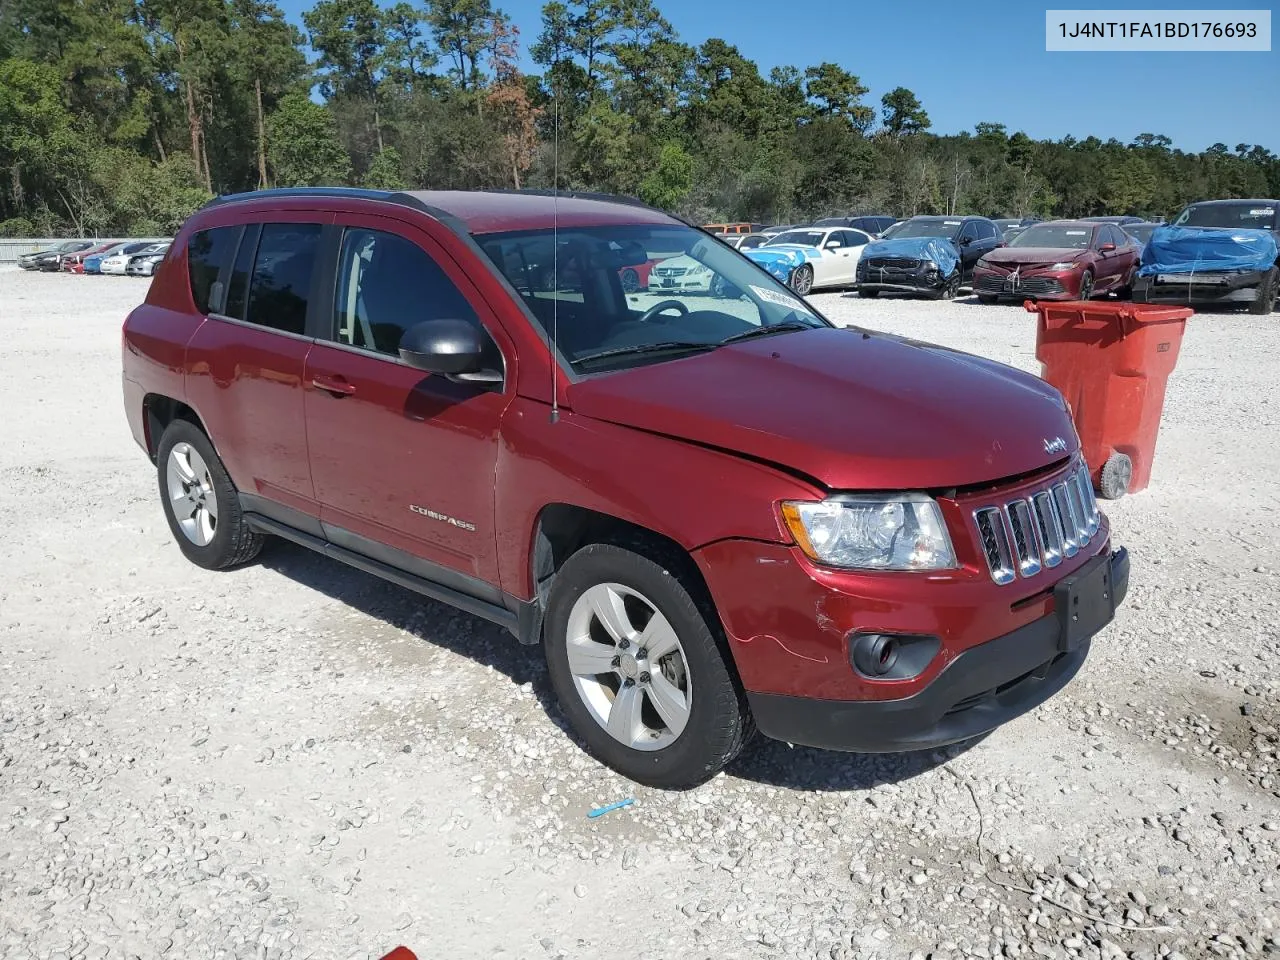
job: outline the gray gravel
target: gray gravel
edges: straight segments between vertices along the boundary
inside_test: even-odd
[[[373,958],[400,941],[427,957],[1174,958],[1280,953],[1277,654],[1280,650],[1277,421],[1280,321],[1237,315],[1201,315],[1193,321],[1173,380],[1152,489],[1107,508],[1135,563],[1130,599],[1077,680],[1053,702],[973,745],[941,754],[859,758],[757,742],[727,774],[686,795],[638,789],[586,758],[562,727],[539,656],[491,626],[285,544],[273,544],[256,565],[211,575],[184,562],[166,530],[150,466],[129,437],[119,402],[119,325],[146,281],[0,273],[5,411],[0,461],[0,956],[8,960],[116,957]],[[1033,370],[1034,319],[1020,309],[823,295],[812,299],[833,318],[942,342]],[[590,807],[633,795],[637,803],[594,821]]]

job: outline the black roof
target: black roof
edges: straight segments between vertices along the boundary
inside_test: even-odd
[[[1280,206],[1280,200],[1274,199],[1246,198],[1228,198],[1226,199],[1220,199],[1197,201],[1192,202],[1187,206],[1200,206],[1236,204],[1261,204],[1276,205]]]

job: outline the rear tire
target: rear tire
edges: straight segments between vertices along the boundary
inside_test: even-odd
[[[263,535],[249,527],[241,510],[237,491],[208,437],[194,423],[179,419],[170,423],[161,436],[156,457],[159,486],[164,512],[172,533],[184,555],[193,563],[206,569],[220,570],[246,563],[258,554],[264,542]]]
[[[1249,313],[1256,315],[1269,315],[1275,307],[1280,281],[1280,268],[1273,266],[1268,272],[1263,281],[1259,286],[1254,300],[1249,306]]]
[[[677,558],[664,558],[661,564],[637,552],[610,544],[591,544],[568,558],[555,576],[543,635],[550,678],[562,709],[594,757],[635,782],[663,789],[690,789],[712,778],[734,759],[754,731],[745,699],[731,671],[713,610],[702,611],[680,576]]]

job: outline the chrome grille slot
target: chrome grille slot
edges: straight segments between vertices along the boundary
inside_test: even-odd
[[[1099,510],[1088,470],[1082,466],[1076,474],[1076,479],[1083,505],[1085,515],[1086,529],[1090,537],[1096,532],[1100,524],[1100,517]]]
[[[1077,529],[1077,522],[1065,483],[1058,483],[1051,488],[1053,502],[1059,517],[1064,534],[1064,556],[1068,558],[1073,557],[1078,551],[1080,545]]]
[[[1039,572],[1042,566],[1040,547],[1031,518],[1030,503],[1024,499],[1007,503],[1005,509],[1013,536],[1013,544],[1016,551],[1019,572],[1023,577],[1031,576]]]
[[[975,509],[973,515],[983,553],[993,580],[1002,586],[1020,577],[1033,577],[1044,569],[1056,567],[1066,558],[1074,557],[1094,539],[1102,520],[1087,467],[1080,461],[1053,483],[999,506],[982,506]]]
[[[1039,492],[1032,498],[1037,524],[1042,543],[1044,565],[1049,568],[1055,567],[1062,562],[1063,557],[1064,535],[1051,496],[1046,492]]]
[[[982,543],[983,550],[993,579],[998,584],[1010,583],[1015,577],[1008,538],[1001,510],[995,507],[986,507],[975,512],[975,519]]]

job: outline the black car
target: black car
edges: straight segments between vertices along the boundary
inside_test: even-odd
[[[1198,263],[1184,273],[1177,266],[1170,272],[1156,272],[1134,278],[1132,298],[1138,302],[1187,304],[1213,304],[1247,306],[1252,314],[1266,315],[1272,312],[1280,295],[1280,257],[1259,269],[1216,268],[1211,264]],[[1220,231],[1260,230],[1270,232],[1280,248],[1280,199],[1230,199],[1197,202],[1187,206],[1171,224],[1156,226],[1198,229],[1212,235]],[[1186,240],[1155,237],[1157,242],[1177,248],[1182,243],[1188,257],[1197,256],[1195,235]]]
[[[916,216],[898,225],[890,238],[877,241],[875,248],[869,247],[858,263],[856,276],[859,295],[872,298],[883,291],[927,292],[946,298],[957,294],[960,286],[971,282],[974,266],[983,255],[1004,244],[1002,233],[996,223],[984,216]],[[933,261],[908,254],[895,255],[892,248],[898,241],[935,236],[950,241],[959,253],[958,269],[944,276]]]
[[[17,263],[20,268],[28,270],[57,271],[60,267],[62,255],[78,252],[89,248],[94,245],[96,241],[90,240],[70,240],[61,243],[54,247],[21,256],[17,259]]]
[[[873,235],[878,236],[895,222],[895,217],[883,215],[857,215],[859,216],[836,217],[828,217],[815,221],[813,227],[843,227],[857,229]]]

